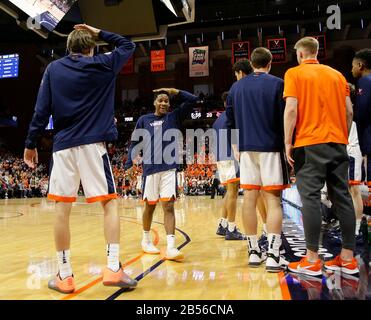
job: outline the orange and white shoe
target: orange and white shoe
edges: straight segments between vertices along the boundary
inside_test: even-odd
[[[130,278],[123,270],[120,263],[120,267],[118,271],[116,272],[113,271],[107,267],[104,268],[103,273],[103,285],[107,286],[111,286],[123,288],[135,288],[137,285],[137,280]]]
[[[54,290],[55,290],[61,293],[68,294],[73,293],[75,290],[75,286],[74,279],[73,275],[66,278],[62,280],[60,277],[59,272],[53,279],[49,280],[48,284],[48,288]]]
[[[344,274],[347,275],[355,275],[359,274],[358,264],[356,259],[354,258],[350,261],[346,261],[341,259],[340,255],[329,261],[325,262],[324,267],[326,271],[330,271],[333,272],[339,270]]]
[[[311,276],[322,276],[321,264],[321,260],[318,259],[316,262],[308,262],[307,257],[303,257],[299,262],[293,262],[288,264],[288,270],[292,272],[297,273],[303,274]]]

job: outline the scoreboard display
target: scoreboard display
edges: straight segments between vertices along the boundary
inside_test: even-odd
[[[0,55],[0,79],[9,78],[16,78],[18,77],[19,63],[19,55],[17,54],[8,54],[6,55]]]

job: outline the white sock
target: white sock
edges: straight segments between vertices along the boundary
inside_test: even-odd
[[[221,218],[220,223],[224,229],[225,228],[228,226],[228,222],[227,219],[223,218]]]
[[[248,235],[247,237],[247,241],[249,250],[257,250],[255,251],[260,252],[260,248],[258,244],[258,240],[257,235]]]
[[[361,219],[356,219],[356,224],[355,235],[359,235],[359,232],[361,224]]]
[[[58,265],[59,269],[59,273],[60,277],[62,280],[70,276],[72,276],[72,269],[70,261],[70,250],[65,250],[63,251],[58,251],[57,254]]]
[[[150,231],[144,231],[143,229],[143,241],[147,243],[151,243],[152,242],[150,234]]]
[[[120,267],[119,258],[119,244],[107,244],[106,248],[107,256],[107,267],[113,271],[116,272],[118,271]]]
[[[282,242],[281,238],[281,234],[278,234],[268,233],[268,239],[269,247],[268,252],[273,253],[274,253],[275,256],[278,256],[280,251],[280,247]]]
[[[267,231],[267,227],[265,222],[263,225],[263,233],[267,234],[268,232]]]
[[[170,249],[175,248],[175,235],[167,235],[167,249]]]
[[[235,230],[236,224],[235,222],[229,222],[228,220],[228,228],[229,232],[233,232]]]

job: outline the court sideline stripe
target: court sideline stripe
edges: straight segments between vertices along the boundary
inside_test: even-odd
[[[282,271],[278,273],[279,282],[281,290],[282,295],[282,299],[285,300],[292,300],[292,299],[288,286],[285,275],[286,274]]]
[[[162,259],[145,271],[134,279],[138,281],[138,282],[142,279],[147,275],[153,271],[163,263],[167,260],[163,257]],[[189,236],[183,231],[177,228],[174,228],[184,236],[186,240],[179,247],[178,245],[178,250],[182,249],[186,245],[191,242],[191,240]],[[129,290],[125,288],[121,289],[120,289],[113,294],[105,300],[114,300],[120,296],[120,295]],[[155,222],[153,223],[162,224],[163,226],[163,223],[153,221]]]
[[[69,300],[84,292],[103,280],[103,279],[102,275],[100,277],[96,279],[72,293],[62,298],[61,300]],[[143,253],[139,255],[130,260],[121,266],[124,268],[127,266],[132,264],[140,259],[145,253]],[[150,229],[154,232],[155,237],[154,240],[154,244],[157,245],[159,241],[159,236],[158,232],[154,229]],[[142,224],[135,221],[129,221],[125,218],[126,221],[140,225],[142,225]]]

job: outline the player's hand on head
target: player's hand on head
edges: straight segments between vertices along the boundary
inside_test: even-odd
[[[179,92],[179,90],[175,88],[161,88],[153,90],[154,93],[159,92],[166,92],[170,95],[177,95]]]
[[[101,30],[91,26],[84,24],[78,24],[74,26],[75,31],[76,30],[86,30],[90,32],[94,37],[98,37],[99,33]]]

